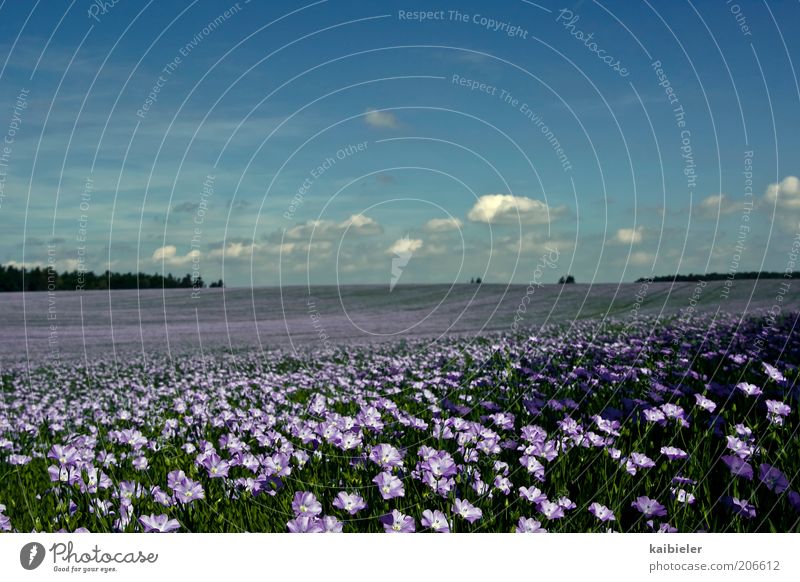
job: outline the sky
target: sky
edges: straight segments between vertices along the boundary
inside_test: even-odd
[[[58,270],[133,271],[201,275],[206,282],[223,277],[227,285],[464,283],[477,276],[490,283],[551,283],[570,272],[579,283],[629,281],[653,275],[787,269],[800,227],[800,93],[795,65],[800,55],[797,2],[672,2],[384,1],[250,2],[3,1],[0,9],[0,264],[55,266]]]

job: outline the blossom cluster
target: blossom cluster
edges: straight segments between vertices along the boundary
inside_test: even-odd
[[[625,327],[588,321],[540,329],[533,335],[516,333],[362,346],[343,346],[332,354],[224,353],[170,360],[157,356],[57,364],[39,369],[8,363],[0,373],[0,531],[181,532],[185,531],[372,532],[547,532],[796,531],[800,514],[797,380],[800,345],[791,317],[777,320],[758,354],[751,349],[762,320],[718,315],[681,323],[644,318]]]

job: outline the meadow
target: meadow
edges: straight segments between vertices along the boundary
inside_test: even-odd
[[[719,312],[680,317],[675,314],[553,322],[539,328],[484,332],[467,337],[411,338],[366,345],[341,344],[302,352],[287,350],[214,350],[177,357],[153,354],[122,358],[96,357],[52,364],[6,363],[0,372],[0,531],[352,532],[797,532],[800,518],[800,464],[797,313],[788,311],[773,320],[766,312],[735,316]]]
[[[397,285],[391,293],[387,285],[300,286],[204,289],[193,297],[191,289],[161,289],[39,293],[0,293],[0,363],[19,360],[112,358],[161,352],[171,356],[199,354],[205,350],[317,350],[328,340],[334,345],[371,344],[423,338],[457,337],[476,338],[485,334],[508,331],[514,326],[533,329],[555,323],[612,318],[628,321],[640,315],[667,317],[682,313],[749,313],[774,307],[781,280],[740,280],[729,290],[724,281],[708,281],[703,288],[692,282],[609,283],[561,285],[547,284],[529,289],[527,285],[467,284]],[[800,298],[791,293],[783,297],[783,310],[800,310]]]

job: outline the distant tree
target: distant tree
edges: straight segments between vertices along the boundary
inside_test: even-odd
[[[647,281],[654,282],[688,282],[711,281],[722,281],[733,277],[728,273],[714,273],[698,274],[690,273],[687,275],[679,274],[641,278],[635,281],[639,283]],[[763,279],[800,278],[800,272],[796,271],[790,272],[747,271],[749,272],[736,272],[735,279],[740,280]]]
[[[476,277],[475,284],[479,284],[479,286],[482,282],[482,280],[479,276],[477,279]]]
[[[212,282],[210,285],[211,288],[221,288],[224,286],[222,278],[216,282]]]
[[[475,283],[475,279],[473,278],[471,278],[470,283],[470,284],[474,284]]]
[[[99,274],[92,271],[80,272],[76,270],[59,273],[49,267],[44,268],[38,267],[31,269],[0,265],[0,292],[11,291],[78,290],[135,289],[180,288],[204,287],[205,283],[201,277],[194,278],[188,274],[179,279],[172,275],[136,273],[118,273],[107,270]],[[223,282],[219,279],[217,286],[222,287]]]
[[[574,284],[575,280],[573,276],[572,275],[568,275],[565,277],[563,276],[559,278],[558,283],[562,285],[567,284]]]

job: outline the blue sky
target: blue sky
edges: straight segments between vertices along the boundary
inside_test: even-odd
[[[800,94],[794,65],[800,53],[793,28],[800,11],[797,2],[439,2],[135,2],[2,2],[0,11],[0,133],[8,139],[0,193],[0,262],[33,265],[55,260],[58,268],[183,273],[197,271],[208,281],[223,276],[229,285],[388,283],[399,262],[403,283],[465,282],[476,275],[494,283],[529,282],[542,256],[557,248],[558,264],[545,270],[542,283],[571,271],[580,282],[631,280],[651,274],[786,268],[800,213]],[[431,12],[422,22],[413,12]]]

